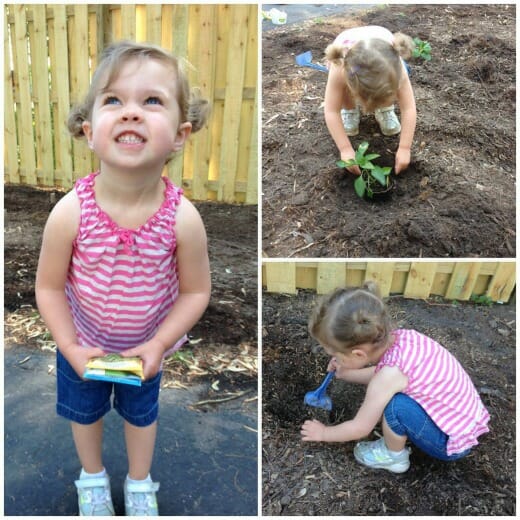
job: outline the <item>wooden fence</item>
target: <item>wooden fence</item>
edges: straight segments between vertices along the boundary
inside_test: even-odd
[[[10,4],[5,6],[4,27],[4,53],[5,95],[4,106],[5,142],[4,174],[6,182],[71,188],[75,179],[98,167],[95,160],[85,143],[70,138],[65,123],[71,105],[84,98],[101,50],[111,41],[125,39],[155,43],[189,60],[188,75],[192,86],[198,86],[212,104],[212,115],[207,126],[191,138],[183,153],[170,162],[165,173],[178,185],[182,185],[190,199],[257,203],[258,127],[257,71],[258,61],[258,4],[199,4],[94,5],[80,4]]]
[[[375,261],[363,262],[286,262],[264,261],[262,267],[263,286],[270,292],[295,294],[298,289],[313,289],[320,295],[342,286],[358,286],[369,280],[376,281],[379,285],[383,296],[401,293],[404,297],[425,299],[432,295],[438,295],[451,300],[468,300],[474,295],[485,295],[497,302],[508,302],[515,288],[516,280],[516,263],[512,261],[482,262],[464,261],[440,262],[425,262],[421,261],[407,262],[402,261],[390,262]]]

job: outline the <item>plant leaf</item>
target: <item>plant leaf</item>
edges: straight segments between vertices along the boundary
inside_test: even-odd
[[[363,198],[365,193],[366,188],[366,184],[365,181],[362,176],[360,176],[355,180],[354,184],[354,188],[357,195],[361,198]]]
[[[338,160],[337,162],[336,160],[336,166],[342,168],[343,168],[347,167],[347,163],[346,162],[342,160]]]
[[[373,169],[371,172],[372,177],[374,177],[382,186],[386,186],[387,184],[387,179],[388,177],[380,170],[382,169],[376,168],[378,169]]]
[[[365,156],[364,157],[365,160],[370,161],[379,157],[381,155],[373,153],[375,154],[368,154]]]

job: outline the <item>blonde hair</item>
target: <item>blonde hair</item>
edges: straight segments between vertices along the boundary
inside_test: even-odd
[[[328,46],[325,52],[328,61],[344,68],[345,72],[347,85],[350,91],[364,102],[366,110],[370,112],[379,107],[391,97],[395,96],[399,87],[403,68],[400,58],[407,59],[411,57],[414,47],[412,38],[402,33],[395,33],[393,45],[381,39],[376,38],[361,40],[347,50],[340,44],[332,44]]]
[[[73,107],[70,112],[67,124],[69,131],[73,137],[80,138],[85,136],[82,127],[83,122],[91,120],[93,107],[97,94],[114,80],[128,61],[135,60],[153,59],[173,68],[177,81],[177,100],[180,110],[180,123],[187,122],[192,123],[192,133],[200,130],[204,125],[209,115],[209,102],[201,97],[197,89],[190,89],[187,77],[177,57],[157,46],[148,44],[143,44],[127,41],[122,41],[111,44],[103,51],[99,64],[93,76],[89,91],[83,102]]]
[[[319,341],[327,345],[328,338],[332,339],[341,346],[342,352],[346,352],[358,345],[368,342],[376,347],[385,346],[389,341],[392,328],[390,319],[385,305],[381,299],[378,286],[373,282],[368,282],[359,288],[339,288],[321,299],[316,306],[310,317],[308,327],[310,334]]]

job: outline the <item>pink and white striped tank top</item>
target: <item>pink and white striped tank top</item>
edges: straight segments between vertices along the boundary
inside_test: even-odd
[[[174,186],[169,179],[162,177],[165,184],[164,201],[156,213],[140,227],[134,230],[121,228],[96,204],[94,188],[97,172],[76,181],[75,189],[80,202],[81,214],[78,232],[73,244],[72,257],[65,289],[80,344],[99,347],[108,352],[119,352],[139,345],[153,337],[158,328],[171,309],[178,295],[179,284],[176,260],[175,214],[181,199],[182,190]],[[169,349],[168,354],[180,348],[187,338],[185,336]]]
[[[447,455],[458,453],[478,444],[477,437],[489,431],[487,425],[490,417],[479,396],[469,376],[453,355],[432,339],[416,331],[400,329],[393,331],[395,342],[385,353],[376,367],[376,373],[385,366],[397,366],[408,378],[408,386],[403,392],[419,403],[440,429],[449,436],[447,447]]]

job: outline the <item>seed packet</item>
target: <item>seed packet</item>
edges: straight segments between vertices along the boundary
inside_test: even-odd
[[[91,359],[86,365],[86,369],[83,375],[85,379],[97,380],[128,384],[137,386],[141,386],[141,382],[144,378],[142,360],[138,357],[125,358],[117,354],[112,353],[105,356]]]

